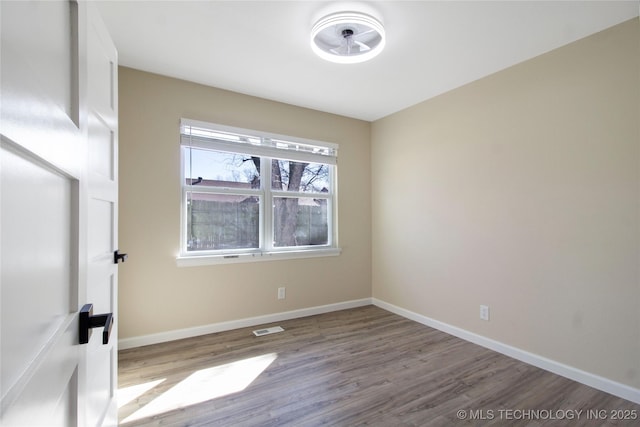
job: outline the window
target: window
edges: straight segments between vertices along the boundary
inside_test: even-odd
[[[336,201],[337,145],[182,119],[181,124],[181,150],[182,156],[181,251],[178,261],[180,265],[334,255],[338,255],[336,232]]]

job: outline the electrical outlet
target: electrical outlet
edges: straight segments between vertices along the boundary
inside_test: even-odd
[[[480,319],[482,320],[489,321],[489,306],[484,305],[480,305]]]
[[[277,298],[281,300],[281,299],[285,299],[286,295],[286,288],[284,287],[279,287],[278,289]]]

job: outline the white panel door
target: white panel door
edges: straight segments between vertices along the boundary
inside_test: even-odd
[[[88,259],[87,302],[93,304],[95,313],[112,313],[115,320],[108,345],[103,344],[101,333],[94,333],[86,347],[87,426],[117,426],[117,404],[115,396],[117,389],[117,265],[114,259],[114,253],[117,249],[118,180],[117,159],[118,114],[117,109],[117,52],[95,9],[91,8],[87,41],[88,51],[88,142],[89,146],[88,165]]]
[[[99,163],[105,148],[91,142],[100,138],[90,131],[89,86],[99,87],[101,78],[89,79],[88,50],[92,48],[88,34],[98,31],[102,40],[105,36],[88,3],[59,0],[41,1],[0,2],[1,34],[0,184],[0,426],[81,426],[115,424],[115,354],[117,350],[117,330],[112,330],[109,344],[98,346],[93,343],[103,334],[95,333],[88,344],[79,344],[79,310],[90,295],[100,302],[93,308],[96,315],[106,310],[116,311],[117,282],[113,264],[99,272],[92,268],[90,246],[96,241],[89,226],[116,232],[116,199],[110,198],[111,214],[91,206],[90,162]],[[111,154],[106,161],[116,171],[116,139],[112,135]],[[116,83],[114,67],[106,90],[113,92]],[[113,114],[108,125],[111,130],[118,128]],[[108,305],[103,304],[105,291],[111,300]],[[108,284],[104,293],[98,282]],[[111,106],[114,112],[117,99],[113,98]]]

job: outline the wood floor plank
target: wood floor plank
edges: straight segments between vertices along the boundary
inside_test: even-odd
[[[286,331],[256,338],[248,328],[125,350],[119,352],[119,388],[123,397],[127,388],[148,386],[119,409],[120,425],[125,426],[375,426],[603,426],[607,425],[640,426],[640,406],[540,369],[393,314],[374,306],[359,308],[279,322]],[[611,414],[624,414],[633,419],[614,421]],[[246,376],[256,368],[255,378]],[[238,382],[236,388],[224,389]]]

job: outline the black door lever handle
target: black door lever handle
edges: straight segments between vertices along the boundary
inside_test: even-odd
[[[91,335],[91,328],[103,327],[102,342],[104,344],[108,344],[109,339],[112,329],[113,321],[113,317],[112,313],[108,313],[97,315],[93,315],[93,304],[85,304],[80,311],[79,316],[79,344],[87,344]]]
[[[114,256],[113,261],[114,259],[114,264],[118,264],[119,261],[125,262],[128,257],[128,256],[126,253],[120,254],[118,249],[114,252]]]

